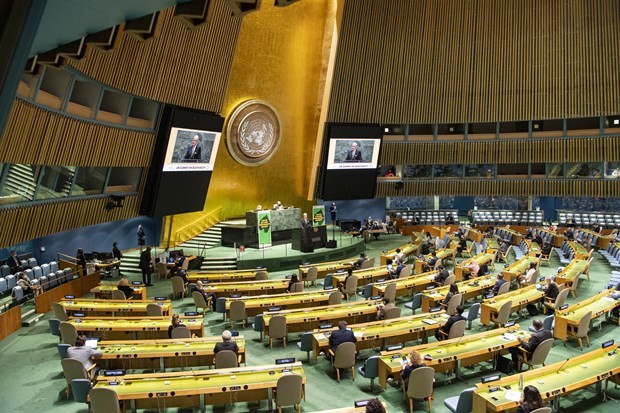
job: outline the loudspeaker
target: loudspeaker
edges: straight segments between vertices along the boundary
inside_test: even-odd
[[[328,240],[326,244],[326,248],[336,248],[337,246],[337,241],[335,240]]]

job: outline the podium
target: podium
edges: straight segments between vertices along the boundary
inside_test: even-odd
[[[316,249],[321,248],[325,248],[327,244],[327,228],[324,226],[313,228],[306,233],[300,228],[293,229],[292,234],[292,249],[303,252],[312,252]]]

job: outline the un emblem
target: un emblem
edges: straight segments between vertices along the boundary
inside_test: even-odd
[[[228,120],[226,141],[229,152],[236,161],[247,166],[256,166],[267,162],[278,149],[281,139],[279,115],[272,106],[263,101],[257,100],[251,100],[243,103],[236,108]]]

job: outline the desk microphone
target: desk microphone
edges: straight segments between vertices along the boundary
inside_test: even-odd
[[[465,334],[463,334],[457,341],[455,344],[455,346],[457,346],[461,340],[465,337]]]
[[[559,374],[561,370],[564,366],[570,359],[571,358],[567,358],[565,361],[556,372],[558,374]]]

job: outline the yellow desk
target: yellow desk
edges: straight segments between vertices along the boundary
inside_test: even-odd
[[[491,315],[496,316],[502,304],[507,301],[511,300],[512,302],[511,313],[524,309],[528,304],[540,300],[544,295],[543,291],[537,290],[535,285],[529,285],[529,286],[500,295],[483,301],[481,307],[480,322],[484,325],[489,325],[491,322]]]
[[[495,275],[489,273],[489,275],[473,279],[460,282],[457,283],[459,293],[463,294],[464,300],[468,300],[482,295],[482,290],[485,289],[492,288],[497,279]],[[422,291],[421,307],[423,312],[428,312],[430,308],[433,308],[439,306],[441,301],[444,299],[449,291],[450,286],[444,286]]]
[[[280,307],[284,309],[302,308],[323,305],[327,303],[329,299],[329,295],[336,290],[320,290],[295,293],[289,293],[236,298],[227,298],[226,303],[226,316],[230,316],[230,306],[233,301],[243,301],[246,305],[246,315],[253,316],[266,312],[271,307]]]
[[[582,301],[569,307],[564,310],[556,310],[555,315],[554,337],[566,341],[568,328],[571,327],[576,329],[581,319],[587,312],[592,311],[592,319],[595,319],[609,312],[620,305],[620,301],[613,299],[610,295],[613,289],[603,291],[596,295]]]
[[[113,267],[117,267],[116,266],[121,264],[121,260],[113,260],[115,261],[103,262],[95,262],[95,267],[98,271],[106,273],[110,274],[109,273]]]
[[[147,304],[156,304],[161,306],[164,317],[170,315],[172,305],[170,301],[157,301],[151,300],[147,301],[119,300],[83,299],[64,299],[59,302],[65,309],[70,316],[73,312],[84,313],[89,316],[126,316],[147,316]]]
[[[521,242],[523,239],[523,235],[517,231],[514,230],[506,227],[497,227],[497,230],[501,230],[505,232],[509,233],[512,235],[511,239],[510,244],[517,246],[519,246]]]
[[[386,265],[390,264],[393,260],[396,254],[396,249],[400,249],[405,258],[405,263],[410,255],[415,253],[418,249],[420,242],[418,241],[416,242],[411,242],[394,249],[387,251],[382,253],[380,257],[380,265]]]
[[[428,267],[427,262],[432,256],[432,254],[428,254],[424,256],[424,260],[418,259],[415,260],[414,269],[414,274],[420,274],[427,270],[428,272]],[[443,263],[447,257],[455,256],[457,244],[456,246],[455,243],[451,243],[450,248],[444,248],[436,251],[437,258],[441,259]]]
[[[467,239],[472,240],[470,241],[481,243],[484,237],[484,234],[477,230],[473,228],[469,228],[469,233],[468,231]]]
[[[487,238],[487,247],[486,252],[492,254],[496,254],[499,249],[499,246],[496,238]]]
[[[125,317],[121,318],[109,317],[81,317],[79,318],[71,318],[67,321],[72,324],[78,332],[88,332],[88,336],[99,337],[106,339],[131,340],[146,339],[168,339],[168,328],[171,322],[170,317]],[[204,331],[203,318],[199,316],[193,317],[182,317],[181,322],[194,334],[199,337],[204,336]]]
[[[587,266],[587,260],[573,259],[561,272],[556,275],[556,281],[557,285],[564,284],[568,287],[570,287],[575,279],[581,275]]]
[[[505,268],[502,271],[504,275],[504,279],[509,282],[518,277],[525,274],[528,270],[531,263],[536,263],[540,260],[535,256],[529,256],[529,255],[521,258],[520,260],[516,261]]]
[[[539,257],[541,253],[541,248],[538,244],[537,242],[526,239],[523,240],[526,244],[528,248],[528,255],[531,256]]]
[[[117,284],[102,284],[90,290],[90,292],[94,293],[96,298],[105,299],[111,299],[112,295],[112,291],[118,290]],[[146,301],[146,286],[142,285],[136,286],[132,285],[133,290],[134,288],[133,299],[136,300]]]
[[[149,369],[163,371],[167,368],[206,366],[214,366],[214,348],[217,343],[222,341],[221,337],[207,337],[184,339],[141,340],[129,341],[100,341],[98,347],[102,354],[97,363],[107,369],[121,369],[125,370],[138,369]],[[239,348],[240,363],[245,363],[245,340],[243,336],[233,337]]]
[[[552,235],[551,242],[551,244],[555,247],[559,247],[562,245],[563,239],[558,233],[550,231],[546,229],[538,227],[535,229],[539,232],[541,232]]]
[[[573,251],[574,253],[573,258],[578,259],[588,259],[588,252],[583,245],[582,245],[575,241],[566,241],[569,246]]]
[[[199,280],[203,281],[214,282],[248,281],[256,279],[256,274],[260,271],[266,272],[266,269],[262,268],[263,269],[249,270],[237,270],[221,272],[210,272],[200,271],[194,272],[194,271],[186,273],[188,282],[195,282]]]
[[[482,253],[475,256],[466,260],[462,261],[455,267],[454,272],[455,276],[457,280],[463,280],[470,272],[468,268],[467,268],[471,263],[475,261],[479,266],[485,264],[489,264],[493,259],[495,253],[487,252],[486,253]]]
[[[391,274],[390,273],[386,266],[379,266],[366,269],[362,269],[351,272],[358,277],[358,287],[374,282],[379,279],[384,279]],[[334,274],[332,281],[332,285],[337,288],[344,283],[348,273],[338,273]]]
[[[408,277],[390,280],[379,283],[375,283],[373,286],[373,291],[372,295],[375,296],[384,295],[387,285],[394,283],[396,284],[396,295],[397,297],[401,296],[412,295],[412,291],[415,293],[420,292],[428,288],[429,285],[433,285],[434,280],[438,273],[438,271],[432,271]]]
[[[334,273],[338,271],[344,271],[351,267],[353,262],[357,261],[357,258],[351,258],[349,259],[340,260],[336,261],[326,262],[304,265],[300,265],[298,270],[299,272],[299,279],[304,280],[306,276],[308,269],[312,267],[316,267],[318,272],[317,274],[317,278],[324,278],[326,274],[330,273]]]
[[[95,388],[104,387],[115,391],[120,401],[129,402],[133,412],[137,409],[171,407],[199,407],[204,412],[205,405],[221,405],[242,402],[268,400],[271,407],[271,399],[272,389],[276,388],[278,379],[284,375],[296,374],[301,376],[305,387],[306,379],[301,363],[297,362],[292,364],[246,367],[230,369],[201,370],[189,372],[179,372],[129,375],[117,377],[105,377],[99,376]]]
[[[357,350],[377,348],[382,348],[391,344],[404,343],[408,341],[421,339],[425,341],[430,336],[448,319],[447,315],[442,311],[431,314],[421,314],[387,320],[377,321],[366,323],[348,325],[347,327],[351,328],[357,340],[356,345]],[[312,337],[313,352],[315,360],[320,351],[327,351],[329,348],[329,337],[333,331],[335,331],[339,328],[335,327],[328,330],[315,331]]]
[[[425,365],[431,367],[437,372],[456,371],[458,378],[459,368],[490,360],[506,352],[509,348],[520,346],[520,338],[529,337],[529,333],[518,329],[519,325],[508,328],[502,328],[449,340],[404,348],[400,350],[382,352],[379,361],[379,384],[386,390],[388,377],[392,377],[396,381],[400,381],[403,367],[402,356],[408,356],[411,351],[415,350],[423,357],[428,354],[433,359],[429,360],[423,359]]]
[[[226,283],[210,283],[203,286],[203,290],[208,293],[215,293],[217,297],[228,297],[232,294],[252,295],[269,294],[275,294],[285,292],[288,290],[289,279],[271,279],[273,280],[232,282]]]
[[[360,407],[351,407],[337,408],[325,410],[318,411],[312,412],[315,413],[366,413],[366,406],[362,406]],[[382,403],[385,409],[385,412],[388,413],[387,406],[383,403]]]
[[[599,382],[606,381],[620,373],[620,352],[616,349],[617,344],[605,349],[601,348],[563,361],[523,372],[523,386],[532,385],[538,389],[543,399],[558,405],[560,397]],[[517,407],[519,403],[506,399],[506,385],[510,386],[512,391],[518,391],[519,375],[515,374],[490,383],[475,385],[478,389],[473,394],[473,413],[508,411]],[[498,391],[490,392],[489,388],[499,387]]]
[[[374,319],[377,313],[376,302],[371,300],[327,306],[293,310],[287,310],[275,312],[263,313],[264,331],[264,335],[269,335],[269,322],[272,317],[276,315],[282,315],[286,317],[287,321],[287,332],[302,332],[311,330],[319,327],[319,325],[330,323],[336,325],[340,320],[344,320],[351,324],[370,321]]]

